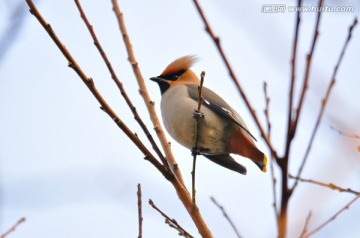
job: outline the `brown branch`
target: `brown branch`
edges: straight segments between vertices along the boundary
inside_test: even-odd
[[[307,217],[306,216],[306,220],[304,226],[304,227],[301,234],[300,233],[300,238],[304,238],[305,235],[308,231],[308,227],[312,214],[310,210],[309,213]]]
[[[241,238],[241,236],[235,225],[230,218],[225,210],[223,206],[222,206],[216,201],[214,197],[210,197],[211,201],[220,209],[222,213],[225,218],[229,223],[236,234],[237,237],[240,238]]]
[[[139,233],[138,238],[142,238],[142,225],[143,221],[142,212],[142,197],[141,186],[140,182],[137,186],[138,190],[137,189],[138,206],[138,217]]]
[[[336,127],[331,126],[331,129],[338,133],[339,134],[343,136],[348,137],[355,139],[360,139],[360,136],[355,134],[346,133],[340,130],[335,128]]]
[[[20,219],[12,226],[12,227],[0,236],[0,238],[4,238],[8,236],[10,233],[14,232],[19,225],[25,222],[26,219],[24,217]]]
[[[31,12],[37,19],[52,39],[62,53],[68,61],[68,66],[74,70],[100,104],[102,109],[117,125],[128,137],[138,148],[145,156],[145,159],[154,165],[168,180],[173,177],[172,173],[165,168],[151,153],[141,141],[124,123],[116,114],[99,92],[95,86],[93,79],[87,76],[80,67],[67,49],[57,36],[50,25],[45,20],[41,15],[31,0],[26,0]]]
[[[277,154],[274,148],[267,137],[265,132],[262,126],[261,125],[259,120],[247,97],[236,76],[230,65],[230,64],[221,46],[219,37],[215,35],[208,22],[204,14],[202,9],[199,4],[197,0],[193,0],[193,1],[200,16],[205,26],[205,29],[210,36],[214,42],[228,70],[230,76],[238,90],[253,118],[262,136],[270,150],[271,154],[273,154],[275,158],[277,158]]]
[[[360,198],[360,195],[358,195],[347,204],[341,209],[337,212],[335,214],[322,224],[321,225],[310,232],[306,234],[305,234],[304,238],[307,238],[313,235],[319,231],[328,224],[337,218],[338,214],[339,215],[350,207],[356,200]]]
[[[326,183],[321,182],[309,179],[305,179],[295,176],[291,176],[293,175],[289,174],[289,178],[291,178],[301,182],[305,182],[314,184],[325,187],[329,188],[333,190],[336,190],[340,192],[344,192],[351,193],[355,195],[360,195],[360,192],[353,190],[349,188],[345,189],[331,183],[326,184]]]
[[[134,118],[138,123],[147,137],[152,146],[152,147],[159,157],[164,165],[168,167],[168,163],[162,153],[158,147],[151,134],[142,120],[137,111],[135,106],[132,103],[130,99],[127,94],[122,82],[120,81],[111,64],[97,37],[95,32],[80,4],[79,0],[75,0],[75,3],[80,13],[80,15],[86,25],[91,36],[93,38],[94,44],[98,50],[102,58],[108,69],[113,80],[117,86],[120,92],[134,116]]]
[[[198,87],[198,94],[199,96],[198,101],[198,105],[197,109],[194,110],[193,115],[194,120],[195,118],[194,135],[195,140],[194,145],[193,149],[192,147],[193,163],[193,168],[191,173],[192,175],[192,203],[196,205],[196,194],[195,181],[196,167],[196,163],[197,155],[200,154],[200,150],[198,147],[198,142],[200,138],[199,128],[199,124],[201,119],[204,118],[204,114],[200,111],[203,100],[202,95],[202,91],[204,80],[205,75],[205,71],[202,71],[201,76],[200,84]]]
[[[335,83],[338,70],[339,67],[341,63],[345,52],[352,35],[353,30],[355,27],[357,23],[357,18],[355,18],[352,24],[349,28],[348,35],[341,52],[336,65],[333,72],[332,78],[328,86],[327,91],[324,98],[323,97],[321,108],[317,118],[317,120],[314,128],[309,142],[304,156],[296,177],[300,177],[303,169],[307,160],[309,154],[316,134],[323,116],[331,91]],[[296,181],[291,190],[294,191],[298,183],[298,181]]]
[[[176,176],[175,179],[169,180],[172,184],[177,192],[179,198],[188,212],[202,237],[212,237],[212,235],[201,215],[197,206],[192,203],[191,197],[185,186],[181,173],[178,167],[162,128],[154,107],[154,103],[151,101],[148,93],[142,76],[134,55],[124,21],[123,16],[116,0],[112,0],[113,8],[121,31],[128,55],[128,57],[135,75],[140,89],[140,93],[143,98],[148,110],[155,129],[163,148],[166,155],[166,158],[170,165]]]
[[[177,230],[178,231],[180,236],[183,236],[189,238],[193,238],[192,234],[191,236],[180,224],[179,225],[175,219],[171,218],[168,216],[157,207],[151,199],[149,199],[149,204],[165,218],[165,223],[166,223],[171,227]]]
[[[296,117],[294,123],[293,134],[295,134],[298,123],[302,109],[303,103],[307,89],[308,89],[308,83],[309,79],[312,60],[319,33],[319,28],[321,16],[322,11],[318,11],[317,16],[315,30],[313,37],[313,39],[310,51],[307,56],[306,59],[306,65],[304,77],[303,84],[301,91],[301,94],[296,111]],[[318,8],[321,8],[323,4],[323,0],[319,0],[318,3]]]
[[[274,172],[274,158],[272,154],[269,162],[270,164],[271,177],[272,179],[273,199],[274,200],[273,204],[276,221],[278,224],[279,220],[279,215],[277,205],[276,186],[276,178]],[[269,109],[270,99],[268,95],[267,88],[267,84],[265,81],[263,87],[265,99],[265,107],[264,112],[267,124],[267,135],[270,142],[271,140],[271,126],[269,113]]]
[[[293,107],[294,89],[295,85],[296,67],[297,45],[299,33],[299,29],[301,18],[301,11],[297,11],[296,22],[294,40],[293,45],[293,49],[291,63],[291,77],[289,95],[288,117],[287,138],[287,143],[289,143],[293,139],[295,130],[293,120],[294,120],[293,115]],[[300,8],[302,4],[302,0],[298,0],[297,6]]]
[[[127,52],[129,61],[131,65],[139,86],[139,91],[146,105],[158,137],[160,141],[166,156],[167,160],[180,183],[184,185],[184,181],[181,173],[178,168],[177,163],[172,153],[170,146],[166,137],[163,130],[155,109],[154,104],[151,100],[142,76],[141,72],[135,57],[126,27],[124,20],[123,15],[118,5],[117,0],[112,0],[113,7],[119,26],[121,32],[123,37],[124,43],[126,47]]]

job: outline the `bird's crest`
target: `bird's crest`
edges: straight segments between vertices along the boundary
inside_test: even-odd
[[[174,74],[180,71],[185,71],[191,67],[192,65],[198,61],[198,59],[196,56],[192,55],[186,55],[188,56],[184,56],[175,60],[167,66],[165,70],[163,71],[161,75],[165,76]]]

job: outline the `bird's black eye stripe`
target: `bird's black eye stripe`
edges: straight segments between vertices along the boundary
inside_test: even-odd
[[[183,69],[173,74],[169,75],[161,75],[158,77],[166,80],[174,81],[178,80],[179,76],[181,76],[186,70],[187,69]]]

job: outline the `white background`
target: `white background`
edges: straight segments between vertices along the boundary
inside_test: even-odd
[[[99,105],[75,73],[68,67],[65,59],[36,19],[29,14],[25,1],[3,0],[0,4],[0,33],[2,46],[0,54],[0,234],[22,217],[28,219],[10,237],[138,237],[136,185],[141,182],[143,195],[144,237],[177,237],[177,232],[166,225],[163,218],[146,203],[149,198],[171,217],[175,219],[192,234],[199,237],[196,228],[177,197],[174,189],[149,163],[143,160],[143,156],[130,141],[100,109]],[[211,25],[220,39],[233,68],[263,124],[264,97],[262,86],[266,80],[271,99],[270,114],[272,125],[272,140],[279,153],[283,153],[287,113],[290,65],[295,18],[294,13],[261,13],[262,5],[276,3],[267,1],[199,1]],[[144,1],[134,0],[119,2],[136,56],[150,94],[159,111],[160,93],[157,85],[146,79],[159,75],[172,60],[188,54],[196,54],[201,60],[192,68],[197,74],[206,70],[205,85],[219,94],[241,114],[250,129],[259,140],[258,147],[269,155],[251,117],[228,75],[227,71],[207,33],[192,1]],[[360,134],[359,78],[360,40],[359,29],[356,29],[338,74],[336,83],[302,177],[360,190],[360,154],[357,150],[360,141],[338,135],[331,126],[353,134]],[[245,176],[224,169],[200,156],[197,166],[197,200],[201,213],[215,237],[235,237],[234,231],[208,197],[213,196],[223,205],[244,237],[276,237],[276,231],[270,173],[262,174],[252,162],[240,157],[235,158],[247,167],[249,175]],[[304,109],[291,153],[290,174],[296,174],[332,73],[347,34],[348,28],[360,8],[358,1],[335,1],[338,6],[355,6],[355,11],[348,13],[323,13],[320,25],[320,34],[314,56],[308,92],[305,99]],[[73,1],[37,1],[38,8],[88,76],[93,78],[97,87],[127,125],[145,141],[146,139],[120,95],[94,45]],[[110,1],[82,1],[83,7],[119,77],[148,127],[154,133],[130,66]],[[342,193],[313,185],[301,183],[291,199],[289,207],[289,238],[300,234],[309,210],[313,213],[309,229],[317,227],[352,199],[355,195]],[[359,219],[360,202],[356,202],[315,237],[358,237],[360,233]],[[301,20],[296,89],[300,88],[304,70],[306,54],[309,50],[315,23],[316,13],[304,13]],[[188,187],[191,187],[191,153],[168,137]],[[24,18],[16,33],[8,33],[22,14]],[[288,6],[296,5],[295,1],[275,1]],[[12,15],[20,3],[20,15]],[[332,1],[324,1],[328,6],[337,6]],[[315,5],[316,1],[304,1],[308,5]]]

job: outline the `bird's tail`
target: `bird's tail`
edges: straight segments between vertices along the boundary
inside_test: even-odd
[[[260,168],[261,171],[265,173],[267,170],[267,159],[266,155],[261,152],[262,156],[262,160],[260,161],[251,160]]]
[[[218,164],[224,167],[237,172],[241,174],[246,175],[247,171],[245,167],[242,165],[238,163],[228,154],[224,154],[220,155],[203,155],[207,158],[213,162]]]

